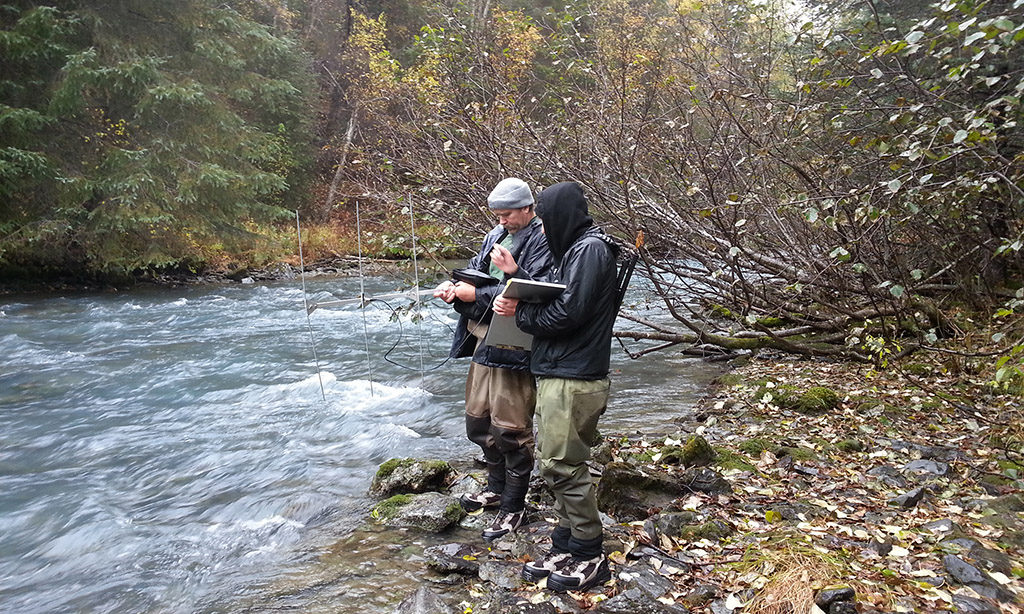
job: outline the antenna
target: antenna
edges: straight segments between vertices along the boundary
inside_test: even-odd
[[[304,262],[301,238],[301,230],[299,218],[299,212],[297,208],[295,212],[297,232],[298,249],[300,260],[300,276],[302,284],[302,292],[304,307],[306,314],[307,325],[310,337],[310,342],[312,350],[322,397],[326,404],[326,396],[316,349],[315,338],[311,322],[304,275]]]

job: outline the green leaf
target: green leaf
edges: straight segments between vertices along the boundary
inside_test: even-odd
[[[968,132],[962,129],[958,130],[954,136],[953,141],[954,144],[958,144],[964,141],[968,136]]]
[[[898,179],[894,179],[886,184],[888,189],[890,193],[894,193],[898,191],[902,185],[902,181]]]
[[[890,294],[897,298],[901,298],[903,295],[905,290],[903,286],[897,284],[893,284],[889,289]]]
[[[916,43],[924,37],[924,31],[916,30],[909,33],[904,39],[909,43]]]

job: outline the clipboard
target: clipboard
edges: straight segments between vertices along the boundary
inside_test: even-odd
[[[524,332],[517,327],[514,316],[502,316],[495,314],[492,318],[483,344],[505,349],[522,350],[530,351],[532,345],[533,336]],[[519,299],[526,302],[539,303],[548,302],[558,297],[565,288],[564,284],[537,281],[517,278],[511,278],[501,294],[506,297]]]

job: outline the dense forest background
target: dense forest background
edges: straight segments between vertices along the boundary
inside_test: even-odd
[[[629,244],[643,232],[642,265],[679,327],[653,324],[636,336],[717,351],[765,347],[878,362],[955,338],[964,353],[999,357],[1000,382],[1021,381],[1024,245],[1023,0],[942,2],[609,0],[528,3],[515,1],[195,0],[58,1],[6,2],[0,10],[0,271],[4,277],[125,276],[266,264],[295,254],[295,210],[305,221],[303,245],[312,260],[355,252],[357,239],[368,254],[404,256],[415,246],[421,253],[446,254],[493,223],[480,205],[495,181],[514,174],[539,187],[569,178],[583,184],[599,221]]]

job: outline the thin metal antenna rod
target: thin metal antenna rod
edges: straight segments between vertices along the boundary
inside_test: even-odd
[[[412,257],[414,268],[414,280],[415,288],[419,289],[420,285],[418,272],[417,251],[417,243],[412,198],[411,194],[407,194],[407,199],[410,218],[411,235],[412,243]],[[424,372],[423,342],[422,323],[422,316],[417,320],[420,372],[420,387],[423,388]],[[417,315],[420,315],[422,305],[419,293],[417,293],[415,298],[416,310]]]
[[[360,207],[358,198],[356,200],[357,245],[360,287],[360,300],[365,298],[363,259]],[[373,372],[368,339],[368,332],[365,307],[365,301],[364,299],[361,311],[362,317],[364,343],[367,365],[367,374],[371,395],[374,396]]]
[[[323,401],[326,403],[326,396],[322,379],[322,375],[317,353],[314,334],[309,313],[309,308],[304,273],[304,262],[301,239],[301,231],[298,208],[295,211],[297,232],[298,250],[300,258],[300,276],[302,284],[302,293],[308,329],[310,337],[310,341]]]

